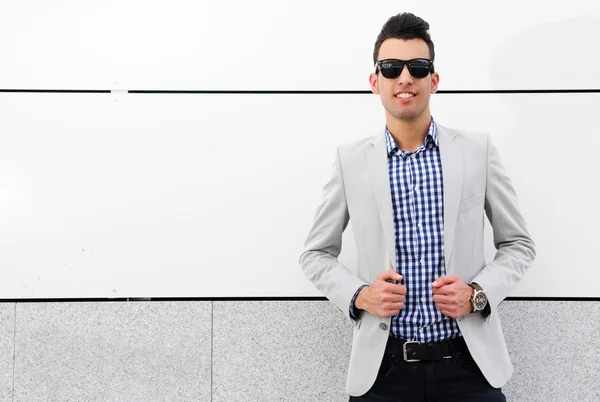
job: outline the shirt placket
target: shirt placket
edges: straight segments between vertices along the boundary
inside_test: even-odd
[[[407,176],[409,195],[408,199],[410,212],[408,225],[409,225],[411,249],[411,266],[412,266],[410,282],[411,294],[411,305],[414,309],[413,313],[417,322],[422,323],[422,310],[420,304],[422,298],[421,293],[418,271],[423,268],[424,258],[422,253],[419,233],[417,232],[418,216],[418,184],[418,179],[415,168],[416,160],[419,154],[420,148],[414,152],[406,155],[405,161]],[[415,339],[422,340],[423,334],[422,327],[412,329],[413,332],[409,338],[415,340]]]
[[[415,293],[415,304],[417,311],[417,321],[420,325],[416,336],[421,343],[425,338],[425,328],[427,324],[425,320],[426,315],[424,310],[427,308],[425,295],[426,295],[423,282],[426,277],[427,264],[424,246],[423,225],[422,209],[420,203],[420,194],[423,190],[420,186],[421,180],[417,166],[416,168],[418,158],[423,157],[424,147],[420,147],[411,155],[410,162],[410,168],[413,186],[411,191],[412,195],[411,228],[414,238],[415,249],[417,260],[415,266],[415,271],[413,289]]]

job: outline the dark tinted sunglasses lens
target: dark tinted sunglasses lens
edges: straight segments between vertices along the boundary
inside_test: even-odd
[[[388,79],[390,79],[397,78],[401,73],[402,67],[404,66],[394,66],[390,64],[383,64],[381,68],[381,72],[384,77]]]
[[[408,64],[409,71],[414,78],[424,78],[429,74],[430,70],[429,64],[425,62],[412,62]]]

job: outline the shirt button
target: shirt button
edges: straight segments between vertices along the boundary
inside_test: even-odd
[[[421,264],[424,264],[424,260],[422,258],[420,261]]]
[[[419,331],[421,333],[423,333],[423,328],[420,328]]]
[[[384,323],[380,323],[379,325],[380,329],[385,330],[387,330],[387,325]]]
[[[418,226],[418,228],[422,228],[422,224],[420,223],[416,226]]]
[[[423,298],[425,297],[421,298],[421,302],[425,303],[423,302],[425,302],[425,298]]]
[[[416,156],[416,154],[412,154],[411,157],[413,160]]]

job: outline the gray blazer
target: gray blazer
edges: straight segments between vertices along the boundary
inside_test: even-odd
[[[495,387],[502,387],[511,376],[513,370],[503,335],[497,307],[523,276],[535,257],[534,245],[519,208],[515,192],[489,136],[484,133],[474,133],[445,128],[437,123],[443,174],[444,196],[444,255],[447,275],[456,275],[466,283],[477,282],[487,294],[492,313],[484,320],[480,314],[471,314],[458,320],[458,325],[474,359],[490,384]],[[349,144],[338,148],[331,177],[324,187],[323,200],[318,209],[300,261],[303,272],[312,283],[349,318],[349,302],[360,285],[372,283],[380,272],[395,268],[395,239],[385,136],[385,129],[374,137]],[[354,397],[365,394],[374,384],[383,356],[389,333],[391,318],[377,317],[365,312],[359,321],[354,321],[352,349],[349,363],[346,392]],[[358,272],[352,272],[337,260],[342,246],[342,234],[351,218],[355,237],[358,259]],[[484,210],[492,226],[494,241],[497,251],[492,262],[485,264],[483,242]]]

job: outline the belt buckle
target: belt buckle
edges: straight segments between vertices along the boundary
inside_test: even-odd
[[[403,344],[403,355],[404,361],[409,362],[418,362],[421,360],[419,359],[408,359],[407,354],[407,345],[412,344],[421,344],[420,342],[416,341],[408,341]]]

